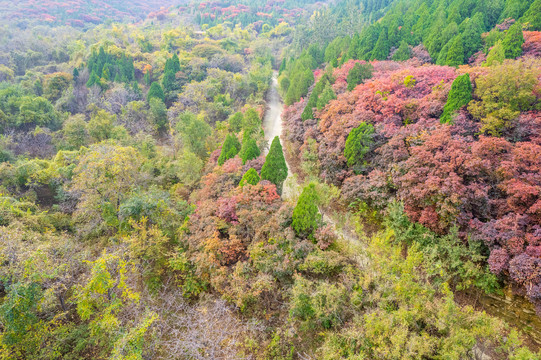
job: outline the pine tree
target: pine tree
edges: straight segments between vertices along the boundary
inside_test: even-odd
[[[304,121],[313,118],[313,108],[317,106],[318,100],[326,85],[330,83],[329,75],[324,74],[314,87],[301,116],[301,119]]]
[[[373,142],[372,138],[374,131],[373,125],[363,122],[356,128],[352,129],[347,138],[345,144],[344,155],[347,160],[348,167],[357,167],[362,165],[364,161],[364,156],[370,149]]]
[[[79,77],[79,72],[78,68],[74,68],[73,73],[73,78],[76,83]]]
[[[147,97],[147,101],[150,101],[151,98],[155,97],[162,100],[162,102],[165,102],[165,98],[164,93],[162,88],[158,82],[153,82],[148,92]]]
[[[470,57],[480,49],[482,45],[482,40],[481,35],[484,30],[484,20],[482,12],[477,12],[473,18],[467,20],[467,25],[466,23],[465,29],[462,33],[462,37],[464,50],[464,56],[466,61],[470,59]]]
[[[100,78],[96,75],[97,74],[93,71],[90,76],[89,79],[86,84],[87,87],[92,87],[93,85],[97,85],[101,87]]]
[[[328,82],[325,88],[319,97],[317,103],[317,108],[318,110],[322,110],[330,101],[335,99],[337,98],[335,93],[332,87]]]
[[[235,157],[241,149],[241,145],[236,136],[228,134],[226,138],[222,147],[220,155],[218,159],[218,164],[223,165],[227,160]]]
[[[239,155],[242,160],[244,165],[247,161],[257,158],[261,154],[260,150],[255,139],[249,137],[244,139]]]
[[[245,134],[250,135],[254,134],[255,133],[260,129],[261,129],[261,120],[256,110],[250,107],[245,112],[242,122],[242,130],[243,128]]]
[[[279,70],[279,75],[286,69],[287,61],[285,57],[284,57],[281,63]]]
[[[119,71],[118,73],[117,71],[114,79],[115,84],[116,83],[120,83],[122,82],[121,79]]]
[[[389,54],[390,48],[387,37],[387,31],[384,27],[380,33],[378,40],[371,54],[370,59],[371,60],[386,60]]]
[[[484,65],[488,66],[492,66],[494,64],[499,63],[501,64],[505,59],[505,51],[502,44],[502,42],[503,41],[499,40],[490,51],[487,57],[486,61]]]
[[[471,101],[472,97],[472,86],[468,72],[466,74],[459,76],[454,80],[450,91],[448,97],[442,116],[440,118],[440,123],[452,123],[453,117],[456,112]]]
[[[144,80],[145,84],[149,86],[151,85],[151,81],[150,70],[148,71],[144,74]],[[116,83],[116,80],[115,81]]]
[[[373,68],[371,64],[367,63],[363,64],[358,62],[350,71],[348,75],[347,80],[348,85],[347,90],[350,91],[354,89],[358,85],[362,83],[367,79],[370,79],[373,75]]]
[[[287,166],[280,141],[277,135],[273,140],[268,154],[267,155],[266,159],[261,171],[261,178],[264,180],[268,180],[273,183],[277,186],[278,191],[281,191],[283,183],[286,179],[288,175],[288,170]]]
[[[110,65],[106,64],[105,65],[103,68],[101,78],[102,78],[107,81],[110,80],[110,73],[109,66]]]
[[[317,206],[318,200],[316,189],[314,184],[310,184],[304,188],[293,211],[292,218],[292,227],[298,236],[313,238],[313,233],[318,229],[319,211]]]
[[[230,132],[231,131],[234,133],[238,133],[242,130],[243,114],[240,112],[236,112],[236,113],[230,116],[228,120]]]
[[[406,41],[402,40],[399,47],[392,57],[392,60],[397,61],[405,61],[411,58],[411,51]]]
[[[458,66],[464,64],[464,50],[462,38],[460,35],[457,35],[452,41],[448,51],[445,64],[449,66]]]
[[[520,20],[521,23],[527,24],[530,26],[530,30],[541,31],[541,0],[535,0],[531,5],[524,15]]]
[[[257,172],[254,168],[250,168],[243,176],[240,182],[239,181],[239,186],[242,187],[247,184],[253,185],[257,185],[261,179]]]
[[[522,28],[522,24],[517,22],[510,27],[505,36],[502,42],[502,44],[505,54],[505,59],[514,59],[522,55],[522,45],[524,44],[524,40]]]

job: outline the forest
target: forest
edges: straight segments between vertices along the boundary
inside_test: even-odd
[[[503,359],[518,360],[541,359],[541,0],[258,0],[0,1],[0,291],[0,359],[219,360]]]

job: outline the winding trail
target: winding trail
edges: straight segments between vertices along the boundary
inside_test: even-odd
[[[265,135],[265,139],[268,144],[262,153],[265,155],[267,154],[273,139],[277,136],[280,138],[282,132],[282,116],[283,107],[280,96],[278,92],[278,83],[277,79],[278,73],[274,72],[270,88],[267,94],[267,107],[263,121],[263,127]],[[288,169],[288,176],[284,183],[282,191],[282,197],[284,200],[296,202],[296,195],[300,193],[300,188],[292,172],[289,164],[286,158],[286,162]],[[280,140],[283,148],[284,143]]]

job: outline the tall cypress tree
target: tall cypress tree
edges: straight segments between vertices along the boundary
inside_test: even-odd
[[[314,183],[309,185],[304,188],[299,198],[292,215],[292,227],[296,234],[303,237],[313,238],[314,233],[318,227],[318,215],[319,211],[317,206],[318,198]]]
[[[243,142],[239,155],[242,160],[244,165],[247,161],[257,158],[260,154],[260,150],[255,139],[248,137],[243,141]]]
[[[386,60],[389,54],[390,50],[390,46],[388,42],[387,34],[387,30],[384,28],[382,28],[377,42],[371,54],[370,59],[373,60]]]
[[[267,180],[273,183],[277,186],[278,191],[282,192],[281,191],[283,183],[286,179],[288,175],[288,171],[287,166],[280,141],[277,135],[273,140],[270,149],[263,166],[261,172],[261,177],[263,180]]]
[[[224,142],[220,155],[218,159],[218,164],[223,165],[227,160],[232,158],[236,156],[241,149],[241,145],[236,136],[228,134]]]
[[[454,114],[461,108],[466,105],[471,101],[472,97],[472,86],[469,75],[467,72],[466,74],[459,76],[454,80],[450,91],[448,97],[442,116],[440,118],[440,123],[451,123],[453,119]]]
[[[522,24],[517,22],[510,27],[507,32],[502,42],[502,44],[505,54],[505,59],[514,59],[522,55],[522,45],[524,44],[524,40],[522,28]]]
[[[464,50],[463,43],[461,35],[457,35],[452,41],[448,51],[445,64],[449,66],[456,66],[464,64]]]
[[[502,42],[500,39],[494,46],[490,51],[488,54],[485,64],[487,66],[491,66],[496,63],[502,63],[505,59],[505,51],[502,44]]]
[[[402,40],[399,47],[395,53],[393,55],[392,60],[397,61],[405,61],[411,58],[411,51],[406,41]]]
[[[162,88],[158,82],[153,82],[148,92],[147,97],[147,101],[151,101],[149,100],[154,97],[158,98],[162,100],[162,102],[165,102],[165,98],[164,93]]]
[[[529,24],[531,30],[541,31],[541,0],[535,0],[531,5],[524,15],[520,20],[522,23]]]
[[[240,182],[239,181],[239,186],[242,187],[247,184],[253,185],[257,185],[260,181],[260,177],[257,172],[254,168],[250,168],[243,176]]]

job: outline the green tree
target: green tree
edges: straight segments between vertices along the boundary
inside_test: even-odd
[[[522,45],[524,44],[524,40],[522,28],[522,24],[518,22],[510,27],[505,36],[502,42],[502,44],[505,54],[505,59],[514,59],[522,55]]]
[[[70,118],[64,122],[62,131],[63,133],[64,140],[70,149],[78,150],[81,147],[87,145],[88,141],[88,136],[87,125],[84,119],[84,115],[79,114]]]
[[[520,19],[521,23],[528,24],[531,30],[541,31],[541,0],[535,0],[531,5],[522,18]]]
[[[366,80],[372,78],[373,74],[373,68],[371,64],[367,63],[357,63],[350,71],[347,78],[347,84],[348,82],[347,90],[350,91],[354,89],[358,85],[362,83]]]
[[[505,59],[505,51],[503,47],[502,41],[500,39],[494,46],[490,51],[488,54],[486,61],[484,65],[489,66],[491,66],[498,63],[501,64]]]
[[[239,152],[241,148],[241,144],[235,135],[228,134],[226,138],[222,147],[220,155],[218,159],[218,164],[223,165],[227,160],[235,157]]]
[[[158,82],[153,82],[148,92],[147,97],[147,101],[151,102],[150,101],[150,99],[154,97],[162,100],[162,102],[165,102],[165,96],[162,88]]]
[[[287,166],[280,141],[278,135],[273,139],[268,155],[267,153],[266,159],[261,171],[261,179],[270,181],[277,186],[278,191],[281,191],[283,183],[287,178],[288,174],[288,170]]]
[[[456,112],[464,106],[468,105],[472,98],[472,86],[469,75],[467,72],[466,74],[459,76],[453,81],[451,89],[448,96],[447,102],[444,108],[443,114],[440,118],[440,123],[452,123],[453,118]]]
[[[239,186],[242,187],[247,184],[253,185],[257,185],[260,181],[261,180],[259,175],[257,172],[254,168],[250,168],[243,176],[240,182],[239,181]]]
[[[230,116],[228,120],[229,124],[229,129],[234,133],[238,133],[242,130],[243,118],[243,114],[240,112],[236,112],[236,113]]]
[[[373,142],[372,135],[373,137],[374,130],[373,126],[362,121],[359,126],[351,130],[346,140],[344,152],[344,156],[346,157],[348,166],[353,167],[362,166],[364,162],[363,159],[365,154],[368,153]]]
[[[451,42],[446,58],[445,65],[452,66],[456,66],[464,64],[464,50],[462,38],[460,35],[457,35]]]
[[[370,60],[386,60],[389,54],[390,50],[390,46],[388,41],[387,32],[387,31],[384,27],[380,33],[378,40],[372,52],[371,53]]]
[[[402,40],[399,47],[392,57],[392,60],[397,61],[405,61],[411,58],[411,51],[406,41]]]
[[[114,123],[116,119],[116,115],[110,114],[106,111],[102,109],[98,109],[92,116],[87,126],[88,131],[90,135],[94,142],[100,142],[111,138],[113,133]]]
[[[464,31],[462,32],[462,36],[464,51],[464,56],[467,61],[475,53],[481,48],[482,44],[482,40],[481,35],[484,31],[484,20],[482,12],[478,12],[470,19],[465,20],[466,25]]]
[[[100,78],[93,70],[88,81],[87,80],[86,86],[90,88],[91,87],[95,85],[101,87],[102,85],[100,81]]]
[[[260,150],[255,139],[248,137],[247,139],[245,136],[239,155],[242,160],[244,165],[247,161],[257,158],[260,154]]]
[[[78,68],[74,68],[72,75],[73,75],[73,79],[76,83],[78,79],[80,74],[79,75],[79,71]]]
[[[319,97],[317,103],[317,108],[318,110],[322,110],[330,101],[335,99],[337,98],[331,85],[328,83],[323,91]]]
[[[319,211],[317,205],[318,201],[318,197],[315,186],[314,184],[310,184],[304,188],[293,211],[292,218],[292,227],[298,236],[313,238],[313,234],[317,230],[319,221]]]
[[[261,120],[258,113],[255,109],[250,107],[245,112],[242,121],[242,128],[245,134],[251,135],[257,133],[261,128]]]
[[[167,109],[163,101],[158,98],[154,97],[149,99],[150,112],[153,124],[158,131],[162,131],[166,128],[168,123],[167,114]]]
[[[179,120],[176,126],[176,129],[180,135],[184,146],[186,148],[202,159],[207,157],[206,139],[212,134],[212,128],[201,116],[197,116],[190,112],[184,112],[179,116]]]

